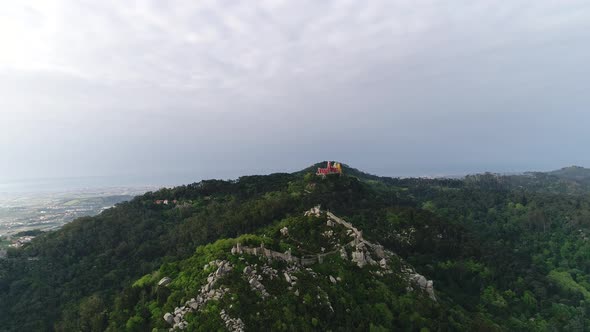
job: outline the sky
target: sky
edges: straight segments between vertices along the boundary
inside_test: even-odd
[[[367,1],[221,1],[115,1],[35,1],[21,0],[0,3],[0,181],[35,178],[87,177],[182,179],[233,178],[242,175],[299,170],[321,160],[336,160],[375,174],[395,176],[450,175],[488,171],[504,172],[554,169],[570,165],[590,166],[589,144],[590,104],[590,3],[586,1],[496,1],[375,0]]]

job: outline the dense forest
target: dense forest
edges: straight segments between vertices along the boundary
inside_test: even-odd
[[[232,181],[210,180],[144,194],[95,216],[77,219],[60,229],[42,234],[22,248],[9,251],[6,259],[0,259],[0,331],[168,331],[170,325],[162,317],[195,296],[211,272],[208,263],[225,260],[237,268],[218,282],[233,291],[228,295],[209,302],[203,310],[187,316],[187,331],[225,330],[221,311],[242,318],[246,330],[305,331],[309,330],[356,331],[585,331],[590,329],[590,171],[572,166],[555,172],[505,176],[487,173],[458,179],[390,178],[371,175],[344,166],[344,175],[315,176],[314,170],[319,164],[299,172],[243,177]],[[373,268],[360,268],[337,254],[298,272],[300,294],[294,295],[283,280],[263,280],[270,296],[265,300],[239,278],[246,264],[266,265],[264,259],[245,255],[242,260],[227,253],[239,242],[257,247],[262,244],[282,252],[291,244],[296,256],[326,248],[321,234],[331,230],[314,218],[302,214],[317,205],[338,215],[362,231],[365,238],[395,254],[388,262],[392,273],[383,275]],[[434,282],[436,301],[419,291],[409,291],[401,272],[406,265]],[[268,266],[280,271],[290,268],[279,261]],[[169,286],[158,285],[164,276],[171,279]],[[280,229],[289,228],[289,238],[282,237]],[[328,276],[339,277],[339,282],[331,282]]]

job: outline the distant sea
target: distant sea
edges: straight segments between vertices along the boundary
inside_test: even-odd
[[[159,175],[157,176],[97,176],[79,177],[57,178],[40,178],[9,180],[4,180],[0,179],[0,194],[21,193],[60,192],[93,190],[101,188],[128,187],[168,187],[200,181],[189,175]]]

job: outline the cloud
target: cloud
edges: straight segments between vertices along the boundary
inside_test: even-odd
[[[458,119],[469,113],[490,113],[492,118],[506,118],[499,113],[552,113],[551,99],[579,100],[567,106],[577,111],[587,100],[580,88],[588,83],[586,63],[590,50],[586,45],[590,22],[590,6],[584,1],[387,1],[144,1],[31,1],[6,2],[0,12],[0,116],[0,147],[15,159],[15,166],[4,173],[18,173],[22,150],[39,151],[38,145],[50,136],[55,145],[43,151],[55,157],[47,169],[31,167],[31,172],[56,173],[68,151],[62,145],[77,140],[79,159],[96,160],[83,150],[86,145],[108,154],[113,143],[129,135],[129,142],[120,142],[122,164],[136,165],[133,159],[145,161],[150,150],[167,151],[163,141],[174,140],[194,157],[181,158],[187,165],[200,159],[194,155],[209,155],[206,162],[212,166],[226,155],[236,153],[231,159],[256,167],[262,152],[290,151],[301,160],[306,153],[294,153],[305,147],[311,161],[331,148],[313,145],[319,139],[347,142],[359,151],[337,150],[340,156],[363,162],[361,144],[403,153],[409,147],[426,149],[435,142],[422,136],[423,124],[439,119],[449,142],[456,142],[450,132],[461,133],[463,140],[472,134]],[[117,172],[116,166],[91,167],[92,162],[79,162],[79,173]],[[96,139],[105,125],[111,139]],[[254,158],[233,148],[254,151],[263,146]],[[385,159],[373,153],[364,163]],[[475,150],[477,139],[472,146],[460,148],[466,153]],[[275,146],[268,142],[279,139],[287,145]],[[409,161],[425,162],[408,153]],[[454,122],[443,120],[449,112]],[[165,169],[167,165],[159,164],[153,168]],[[71,130],[47,130],[42,127]]]
[[[121,2],[117,1],[58,1],[50,5],[40,2],[32,2],[28,5],[12,4],[3,21],[2,67],[21,70],[40,69],[124,86],[130,84],[160,87],[198,93],[213,91],[239,95],[247,99],[288,95],[293,82],[317,83],[318,87],[349,83],[376,65],[400,67],[424,57],[430,60],[436,55],[451,57],[498,48],[505,44],[525,42],[537,33],[566,32],[571,28],[581,28],[588,25],[588,13],[582,2],[572,2],[568,5],[546,2],[498,4],[494,1],[448,3],[440,1],[415,2],[399,1],[373,1],[365,3],[341,1],[256,2],[180,1],[163,3],[156,1]]]

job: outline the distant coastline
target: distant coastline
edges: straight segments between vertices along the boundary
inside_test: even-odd
[[[142,195],[146,192],[157,190],[163,186],[149,186],[87,187],[69,184],[65,185],[57,185],[53,183],[46,183],[40,187],[39,182],[30,182],[31,186],[24,186],[20,184],[13,184],[13,187],[1,186],[0,197],[0,237],[34,229],[49,230],[58,228],[79,217],[96,215],[118,203],[129,200],[138,195]]]

